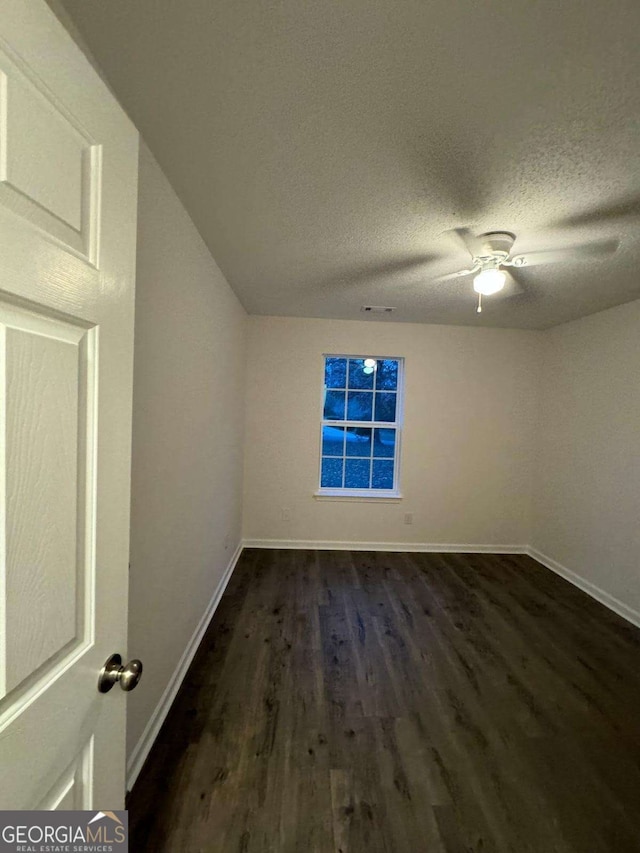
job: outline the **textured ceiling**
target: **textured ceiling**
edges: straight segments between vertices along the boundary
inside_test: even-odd
[[[250,313],[359,319],[362,304],[397,306],[392,320],[542,328],[640,297],[640,3],[636,0],[561,2],[554,0],[174,0],[63,0],[65,8],[165,171],[235,291]],[[477,232],[498,229],[516,232],[518,253],[615,237],[621,245],[612,258],[517,270],[521,293],[487,298],[483,315],[476,315],[470,278],[434,284],[433,277],[466,266],[469,258],[443,232],[464,225]]]

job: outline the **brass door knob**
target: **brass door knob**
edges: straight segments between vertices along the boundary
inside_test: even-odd
[[[118,682],[123,691],[131,691],[136,687],[142,675],[143,666],[140,660],[134,659],[123,666],[120,654],[113,654],[105,663],[100,673],[98,681],[98,690],[102,693],[106,693]]]

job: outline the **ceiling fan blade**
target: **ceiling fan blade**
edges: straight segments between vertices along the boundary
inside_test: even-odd
[[[403,256],[352,266],[339,267],[332,276],[324,278],[318,282],[318,286],[327,289],[339,289],[365,287],[377,285],[386,281],[401,280],[418,276],[424,276],[427,269],[433,262],[441,260],[441,256],[432,253],[419,255]]]
[[[505,275],[504,295],[509,296],[517,295],[525,292],[526,289],[522,282],[519,281],[510,270],[506,269],[501,270]]]
[[[613,201],[606,205],[591,209],[571,215],[555,224],[561,227],[574,227],[606,224],[608,222],[631,218],[640,217],[640,195],[622,197],[617,201]]]
[[[563,263],[591,258],[605,257],[615,253],[619,245],[619,240],[609,240],[585,244],[561,249],[529,253],[517,255],[506,262],[506,266],[527,267],[546,264]]]
[[[462,228],[455,228],[445,232],[444,233],[454,239],[458,245],[462,247],[474,258],[479,254],[479,242],[477,238],[470,229],[461,227]]]
[[[478,267],[474,267],[472,268],[463,270],[441,276],[435,277],[432,281],[442,282],[473,274],[478,271]]]

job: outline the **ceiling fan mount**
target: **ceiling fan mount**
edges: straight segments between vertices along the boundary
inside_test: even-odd
[[[484,263],[488,263],[495,261],[497,266],[504,263],[508,258],[515,242],[515,235],[509,232],[496,231],[484,233],[478,236],[477,240],[478,246],[478,251],[474,257],[474,261]]]

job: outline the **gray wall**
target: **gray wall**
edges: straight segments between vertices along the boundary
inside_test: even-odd
[[[553,328],[545,334],[539,381],[540,385],[539,437],[534,483],[534,512],[531,545],[547,558],[578,576],[594,592],[640,623],[640,300]]]
[[[140,156],[134,378],[130,597],[129,602],[129,655],[142,658],[146,671],[141,687],[128,697],[128,753],[129,757],[160,699],[239,542],[241,534],[243,450],[243,403],[246,315],[150,152],[143,143]]]

